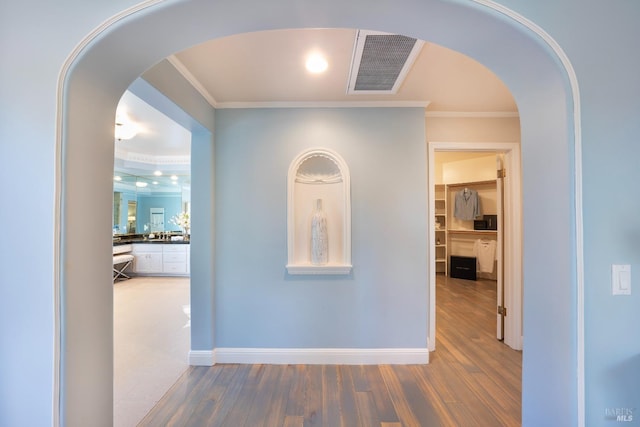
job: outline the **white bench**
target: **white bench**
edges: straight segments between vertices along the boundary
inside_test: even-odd
[[[131,245],[121,245],[119,246],[113,246],[113,280],[114,284],[117,279],[129,279],[130,277],[124,272],[132,263],[135,257],[130,253],[132,249]]]

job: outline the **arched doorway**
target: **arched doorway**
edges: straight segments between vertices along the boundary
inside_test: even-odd
[[[109,426],[112,412],[112,325],[112,303],[107,260],[110,253],[109,227],[88,239],[85,231],[97,224],[110,224],[110,190],[112,166],[112,128],[116,105],[121,94],[138,75],[167,55],[199,42],[235,33],[280,28],[333,27],[367,28],[409,35],[434,42],[469,55],[493,70],[509,87],[517,100],[522,122],[524,209],[525,318],[524,326],[526,353],[523,372],[523,422],[551,423],[561,418],[571,424],[579,418],[576,402],[580,399],[574,373],[579,363],[579,309],[576,304],[576,271],[577,265],[575,196],[571,171],[575,171],[572,96],[571,71],[559,65],[558,57],[531,28],[505,14],[505,10],[477,4],[461,5],[454,1],[395,2],[392,8],[373,8],[365,1],[342,2],[333,0],[301,8],[293,1],[217,3],[201,0],[166,4],[147,3],[110,21],[73,56],[63,85],[64,107],[60,120],[62,164],[58,169],[62,212],[59,248],[60,318],[61,339],[60,410],[65,425],[81,425],[85,419],[101,419]],[[214,348],[212,317],[193,315],[193,325]],[[213,302],[213,277],[208,277],[208,294]],[[551,253],[545,248],[553,240],[556,251]],[[202,248],[212,253],[211,243],[202,242]],[[576,419],[566,420],[567,411]]]

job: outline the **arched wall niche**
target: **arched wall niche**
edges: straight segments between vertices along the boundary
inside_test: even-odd
[[[349,274],[351,270],[351,216],[350,173],[346,163],[339,154],[331,150],[320,148],[314,148],[301,153],[291,162],[288,173],[287,224],[288,259],[287,270],[289,274],[307,275],[330,274]],[[328,256],[326,262],[314,262],[312,236],[312,217],[318,209],[326,216]]]
[[[561,51],[538,27],[498,4],[490,1],[424,0],[398,0],[388,7],[371,8],[368,0],[331,0],[301,4],[293,0],[217,2],[206,0],[162,2],[151,1],[135,5],[104,23],[80,42],[61,72],[57,141],[56,190],[60,214],[56,236],[56,289],[60,337],[55,356],[60,359],[59,391],[61,404],[55,405],[64,426],[84,425],[86,419],[101,419],[104,426],[112,423],[112,310],[110,269],[107,260],[111,255],[110,200],[113,147],[113,124],[118,98],[139,75],[165,57],[202,41],[244,32],[288,28],[363,28],[409,35],[441,45],[473,57],[497,74],[507,85],[516,99],[522,123],[524,221],[524,301],[523,424],[552,424],[561,418],[571,425],[577,424],[581,397],[574,373],[579,372],[578,335],[576,294],[580,294],[576,278],[576,236],[582,232],[576,225],[575,171],[579,168],[579,134],[574,127],[573,73],[567,61],[558,61]],[[214,331],[214,323],[193,318],[193,330]],[[215,291],[215,278],[212,273],[207,281],[212,295]],[[555,251],[548,251],[548,242],[553,240]],[[96,230],[96,224],[104,224],[104,231]],[[101,17],[90,16],[96,23]]]

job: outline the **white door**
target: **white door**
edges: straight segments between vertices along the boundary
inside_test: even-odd
[[[504,279],[503,269],[504,239],[504,229],[503,225],[504,219],[504,165],[504,161],[502,153],[496,153],[496,167],[497,171],[496,178],[496,190],[497,194],[496,201],[498,222],[497,227],[497,245],[496,249],[497,267],[497,307],[496,311],[497,315],[496,332],[496,336],[499,341],[504,339],[505,316]]]

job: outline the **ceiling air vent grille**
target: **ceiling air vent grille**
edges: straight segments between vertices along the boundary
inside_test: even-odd
[[[414,38],[393,34],[358,31],[353,57],[348,90],[348,94],[392,94],[396,93],[414,62],[422,46],[423,42]]]

